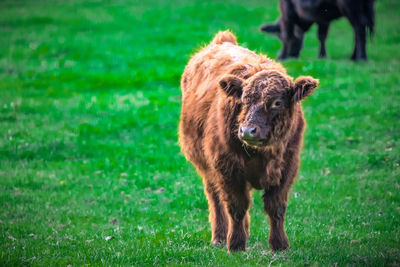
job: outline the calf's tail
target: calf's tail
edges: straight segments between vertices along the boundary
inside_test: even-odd
[[[211,43],[216,44],[221,44],[225,42],[229,42],[235,45],[237,45],[237,41],[235,35],[234,35],[228,30],[224,31],[219,31],[213,39]]]

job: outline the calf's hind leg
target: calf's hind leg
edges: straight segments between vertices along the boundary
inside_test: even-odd
[[[208,201],[209,209],[209,220],[211,225],[212,233],[212,237],[211,241],[213,245],[218,246],[216,245],[221,245],[226,243],[227,234],[228,230],[228,219],[226,213],[225,207],[221,201],[217,187],[210,182],[204,181],[205,189],[205,193]]]

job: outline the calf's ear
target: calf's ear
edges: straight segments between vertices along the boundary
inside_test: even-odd
[[[232,75],[226,75],[222,77],[223,78],[219,81],[219,85],[224,92],[229,96],[232,96],[240,98],[241,97],[244,80],[236,76]]]
[[[294,87],[292,93],[292,100],[293,102],[297,102],[302,100],[311,95],[316,87],[318,86],[319,82],[320,81],[309,76],[300,76],[295,80]]]

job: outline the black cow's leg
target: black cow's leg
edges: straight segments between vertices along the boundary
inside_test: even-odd
[[[352,54],[350,58],[352,60],[356,60],[357,48],[356,44],[355,43]]]
[[[281,38],[281,39],[283,46],[278,57],[279,60],[283,60],[289,57],[298,57],[302,46],[303,38],[302,36],[299,38],[296,37],[293,32],[294,26],[291,22],[285,23],[287,22],[282,22],[287,24],[288,25],[282,27]]]
[[[357,22],[353,22],[352,25],[354,30],[355,38],[355,43],[353,52],[351,58],[353,60],[367,60],[366,47],[366,30],[365,26]]]
[[[356,45],[357,49],[356,60],[367,60],[366,49],[366,29],[365,25],[362,25],[360,23],[356,29]]]
[[[351,58],[353,60],[367,60],[366,49],[366,26],[364,25],[362,16],[363,10],[361,10],[359,5],[349,5],[343,8],[343,12],[345,16],[349,21],[353,28],[354,32],[355,40],[355,44],[353,52]]]
[[[329,23],[327,24],[318,24],[318,37],[320,44],[319,58],[325,58],[326,56],[326,45],[325,45],[328,32],[329,28]]]
[[[282,16],[279,21],[280,23],[280,28],[281,32],[280,35],[283,46],[278,57],[278,59],[282,60],[288,58],[290,55],[291,57],[290,52],[292,43],[295,38],[294,33],[295,19],[295,12],[293,7],[289,1],[280,1],[279,4]]]
[[[299,57],[303,44],[304,35],[303,33],[299,36],[294,36],[290,41],[288,45],[288,49],[289,49],[288,53],[289,57],[295,57],[295,58]]]
[[[297,19],[297,23],[294,26],[294,34],[291,39],[289,43],[289,56],[292,57],[299,57],[301,49],[302,49],[303,45],[304,36],[305,32],[307,32],[312,25],[313,23],[308,22]]]
[[[289,57],[290,47],[290,42],[292,38],[293,40],[294,35],[293,31],[294,27],[293,23],[292,23],[286,19],[282,19],[280,20],[281,30],[281,35],[282,48],[279,54],[278,58],[279,60],[283,60]]]
[[[288,58],[288,44],[282,41],[283,45],[282,49],[281,49],[279,54],[278,56],[278,60],[283,60],[287,58]]]

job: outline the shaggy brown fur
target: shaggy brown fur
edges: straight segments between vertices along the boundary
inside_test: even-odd
[[[216,245],[226,243],[230,251],[245,250],[248,236],[250,220],[248,211],[251,203],[251,189],[264,190],[264,208],[270,219],[270,232],[269,243],[273,251],[288,248],[289,244],[284,228],[284,220],[289,191],[298,172],[300,152],[305,124],[300,101],[311,94],[319,82],[311,77],[300,77],[294,82],[281,65],[262,55],[258,55],[251,51],[237,45],[235,36],[228,31],[219,32],[210,44],[192,57],[183,74],[181,82],[182,92],[182,105],[180,125],[180,142],[182,150],[188,160],[192,162],[203,180],[210,213],[209,218],[212,230],[212,243]]]

